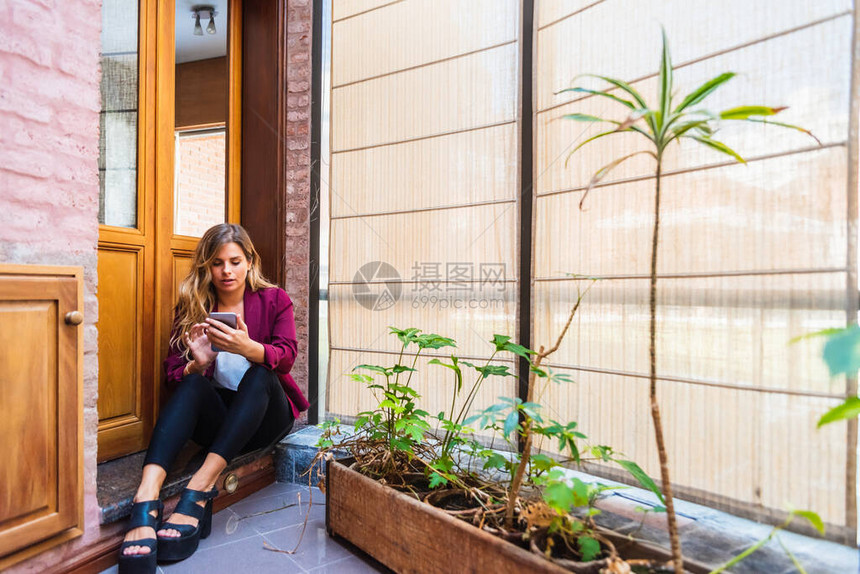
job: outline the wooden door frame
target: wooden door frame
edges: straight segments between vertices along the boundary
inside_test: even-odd
[[[162,402],[162,362],[168,351],[173,317],[176,279],[173,264],[176,258],[191,258],[198,242],[197,238],[173,234],[174,224],[175,97],[175,0],[161,0],[157,17],[159,56],[157,60],[156,79],[158,91],[155,103],[156,122],[155,137],[156,152],[155,161],[155,176],[158,189],[170,191],[158,195],[155,204],[156,231],[155,280],[155,330],[157,337],[153,359],[155,371],[161,375],[154,380],[155,406]],[[241,214],[241,158],[242,126],[241,104],[242,100],[242,0],[229,0],[227,57],[228,95],[226,158],[226,221],[239,223]]]
[[[321,71],[322,1],[311,1],[313,25],[311,63],[311,134],[300,136],[310,138],[310,165],[288,165],[287,137],[300,135],[291,132],[287,115],[289,93],[288,66],[302,66],[290,61],[289,0],[243,0],[243,26],[247,32],[243,39],[243,67],[245,71],[242,82],[243,155],[241,223],[250,230],[256,249],[260,253],[264,276],[284,287],[288,282],[286,214],[292,200],[287,192],[291,169],[310,171],[310,198],[299,196],[310,219],[307,344],[308,354],[308,398],[313,406],[317,402],[318,388],[316,364],[317,360],[319,229],[318,219]],[[315,423],[316,413],[313,407],[308,414],[308,420]]]
[[[242,79],[242,109],[244,138],[241,144],[243,154],[241,223],[248,229],[253,230],[252,238],[261,260],[264,275],[276,284],[285,285],[285,214],[287,167],[286,162],[287,119],[287,40],[288,0],[243,0],[243,25],[250,31],[243,37],[242,63],[245,73]]]

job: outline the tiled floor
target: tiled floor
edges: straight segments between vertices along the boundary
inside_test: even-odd
[[[208,538],[202,541],[196,553],[184,561],[159,566],[158,574],[193,573],[217,574],[221,572],[288,573],[327,573],[350,574],[384,572],[383,568],[373,563],[371,559],[353,552],[328,536],[325,529],[325,496],[318,490],[291,483],[275,483],[213,516],[212,532]],[[303,537],[294,554],[269,550],[265,546],[285,551],[294,550],[301,534],[311,495],[313,499]],[[101,574],[115,574],[117,570],[115,565]]]

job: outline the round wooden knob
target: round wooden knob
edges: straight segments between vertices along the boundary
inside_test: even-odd
[[[84,318],[82,313],[76,310],[69,312],[65,315],[65,320],[66,324],[74,326],[82,324]]]

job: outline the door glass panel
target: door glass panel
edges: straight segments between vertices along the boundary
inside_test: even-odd
[[[139,8],[137,0],[104,0],[102,4],[101,59],[102,76],[100,85],[101,97],[99,173],[99,222],[103,224],[133,228],[137,226],[137,183],[138,99],[138,24]]]
[[[226,221],[226,157],[228,94],[227,38],[228,30],[228,0],[220,0],[209,5],[195,5],[192,10],[182,3],[177,3],[176,16],[176,53],[174,219],[174,234],[199,237],[211,226]]]
[[[199,237],[210,227],[225,220],[225,174],[226,131],[223,127],[210,130],[176,130],[176,144],[175,171],[176,192],[174,200],[174,232],[178,234]]]

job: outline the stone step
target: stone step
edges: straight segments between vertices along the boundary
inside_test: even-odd
[[[289,482],[307,485],[310,478],[306,473],[319,450],[316,445],[322,433],[317,426],[306,426],[292,432],[275,446],[274,455],[275,474],[278,482]],[[319,471],[316,467],[310,477],[311,486],[315,486],[319,480]]]
[[[127,518],[130,514],[133,498],[140,480],[142,467],[146,451],[99,464],[97,468],[97,497],[100,509],[100,523],[104,525]],[[179,494],[195,471],[201,466],[206,453],[195,445],[189,442],[180,452],[174,465],[165,481],[160,498],[165,501]],[[273,454],[274,447],[266,449],[261,449],[237,456],[226,469],[225,473],[234,472],[241,474],[249,474],[251,470],[258,471],[259,461]]]

